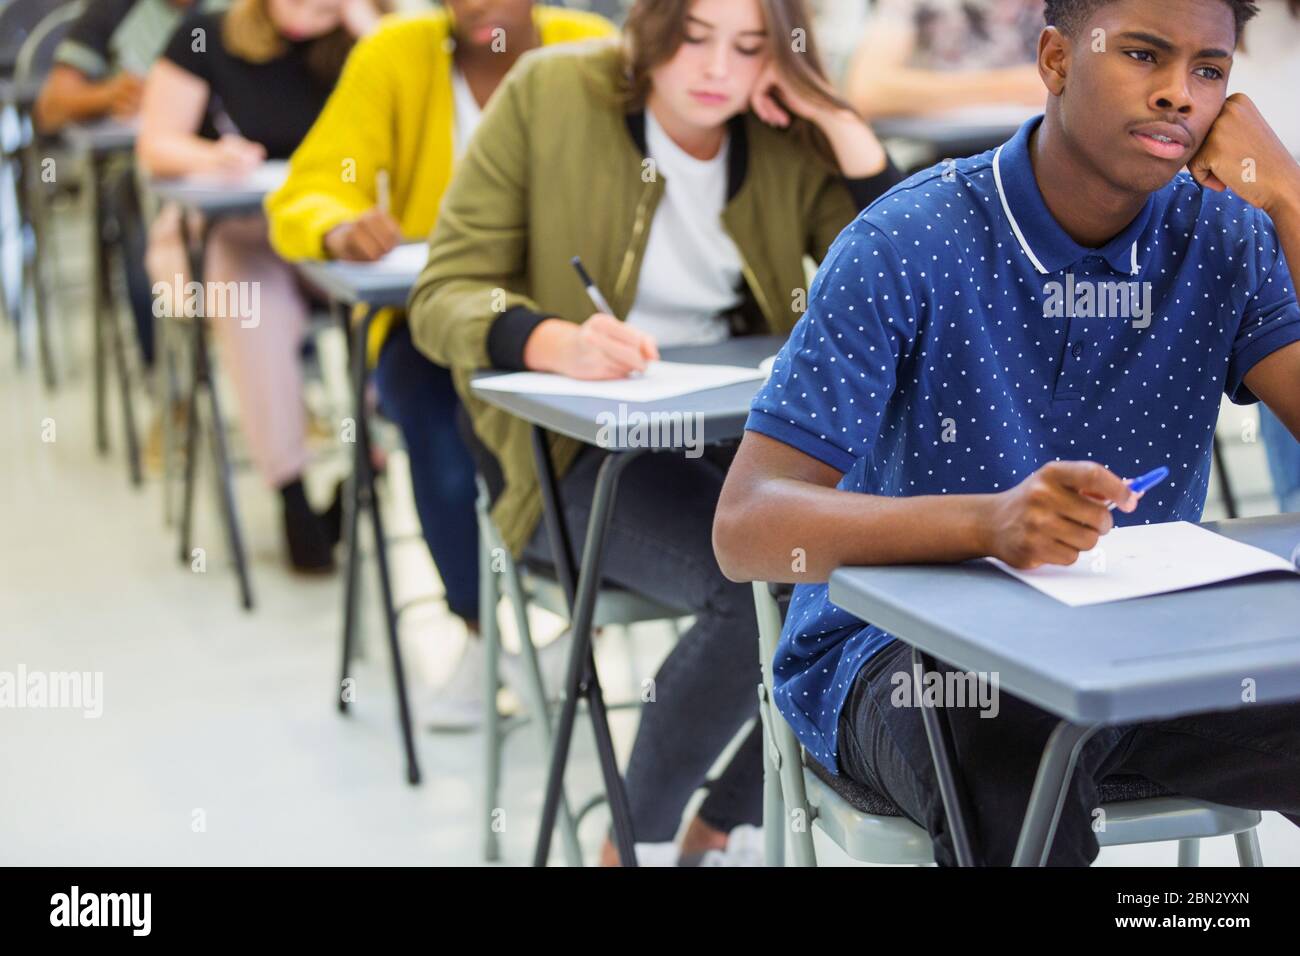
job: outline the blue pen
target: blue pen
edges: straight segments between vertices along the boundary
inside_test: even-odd
[[[1135,493],[1145,492],[1167,478],[1170,472],[1168,467],[1162,466],[1131,481],[1129,485],[1131,491]],[[1114,510],[1118,505],[1113,502],[1108,505],[1108,510]]]

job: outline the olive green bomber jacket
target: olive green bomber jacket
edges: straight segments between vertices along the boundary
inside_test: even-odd
[[[415,343],[434,362],[449,367],[480,442],[495,456],[505,482],[492,513],[508,547],[518,556],[541,518],[541,504],[527,423],[476,398],[467,385],[473,372],[491,368],[522,368],[523,345],[531,331],[548,316],[582,323],[593,311],[570,260],[579,255],[616,314],[624,317],[632,307],[651,222],[665,186],[638,141],[622,96],[623,53],[616,41],[544,48],[524,55],[494,95],[449,187],[430,241],[429,259],[409,297],[408,318]],[[795,138],[746,114],[732,123],[730,190],[722,221],[741,254],[745,281],[766,334],[787,334],[800,317],[806,294],[805,255],[819,261],[861,207],[851,184]],[[551,454],[561,476],[582,447],[572,439],[551,435]]]

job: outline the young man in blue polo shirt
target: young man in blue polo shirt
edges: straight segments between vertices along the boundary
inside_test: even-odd
[[[821,267],[804,315],[757,399],[718,508],[713,537],[722,568],[731,578],[798,583],[773,667],[778,706],[815,760],[883,792],[931,833],[939,862],[955,862],[919,708],[891,706],[894,673],[910,671],[908,647],[830,604],[824,582],[836,566],[957,561],[991,554],[1018,568],[1071,564],[1115,524],[1200,519],[1206,493],[1220,393],[1242,403],[1262,400],[1300,437],[1300,313],[1287,260],[1300,264],[1300,169],[1247,98],[1225,96],[1239,28],[1255,11],[1249,0],[1048,0],[1037,65],[1049,93],[1045,114],[995,151],[921,172],[875,202],[843,233]],[[1179,792],[1235,806],[1279,810],[1300,825],[1300,706],[1268,706],[1099,731],[1082,749],[1049,860],[1085,866],[1099,851],[1091,825],[1099,779],[1123,769]],[[1041,753],[1056,718],[1003,693],[996,718],[967,707],[947,710],[973,816],[974,844],[986,864],[1009,863]],[[1163,465],[1171,476],[1138,500],[1124,481]]]

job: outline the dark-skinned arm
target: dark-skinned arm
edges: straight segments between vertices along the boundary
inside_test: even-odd
[[[839,471],[788,445],[757,432],[748,431],[731,466],[715,516],[712,541],[721,569],[730,580],[805,583],[822,582],[840,566],[954,562],[992,554],[1016,567],[1031,568],[1046,564],[1071,564],[1113,526],[1111,515],[1103,502],[1115,499],[1126,512],[1135,509],[1138,498],[1119,477],[1094,462],[1051,462],[1013,488],[998,494],[885,497],[838,490]]]
[[[1300,268],[1300,164],[1287,150],[1251,100],[1242,93],[1229,96],[1201,148],[1188,166],[1191,173],[1207,188],[1218,191],[1229,188],[1247,202],[1267,213],[1272,221],[1294,282]],[[1290,343],[1257,362],[1243,380],[1250,391],[1267,405],[1300,441],[1300,342]]]

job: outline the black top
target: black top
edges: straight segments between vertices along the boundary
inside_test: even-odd
[[[290,43],[286,54],[263,64],[255,64],[230,54],[222,41],[222,13],[197,13],[186,18],[171,39],[162,57],[206,82],[210,91],[208,115],[200,134],[213,139],[219,133],[236,133],[265,147],[268,159],[288,159],[308,132],[332,90],[310,71],[305,58],[310,42]],[[194,50],[202,36],[202,52]]]
[[[134,5],[135,0],[94,0],[86,5],[82,13],[70,24],[62,42],[69,45],[78,44],[95,56],[100,69],[87,73],[94,78],[102,77],[112,68],[113,54],[111,47],[113,37]]]

